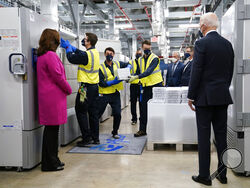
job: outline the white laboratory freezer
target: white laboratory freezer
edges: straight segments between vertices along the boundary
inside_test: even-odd
[[[32,48],[37,48],[42,31],[46,28],[58,29],[58,24],[43,16],[25,8],[11,7],[13,8],[0,8],[0,34],[1,38],[0,43],[0,81],[1,79],[0,86],[2,90],[0,93],[1,102],[0,107],[0,166],[9,167],[15,167],[29,169],[40,163],[41,158],[43,127],[38,124],[37,92],[35,70],[32,64]]]

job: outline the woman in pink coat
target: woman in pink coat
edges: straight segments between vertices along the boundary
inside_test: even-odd
[[[43,138],[42,159],[42,171],[54,171],[63,170],[64,163],[61,162],[58,157],[58,143],[59,125],[67,123],[67,99],[66,97],[72,93],[72,89],[66,80],[65,71],[62,63],[56,53],[56,49],[57,49],[60,43],[60,38],[59,33],[55,30],[49,29],[45,29],[42,34],[39,43],[37,63],[37,70],[38,92],[39,119],[39,123],[45,126]]]

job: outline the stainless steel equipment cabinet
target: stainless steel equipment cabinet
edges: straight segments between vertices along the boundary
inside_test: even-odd
[[[225,14],[222,18],[221,23],[221,32],[222,36],[228,39],[232,44],[234,49],[235,55],[235,67],[234,76],[231,87],[231,92],[234,101],[234,105],[229,106],[228,123],[229,123],[228,130],[228,147],[238,149],[242,154],[242,161],[241,165],[237,168],[232,170],[238,173],[243,173],[246,175],[250,175],[250,84],[250,34],[250,1],[245,0],[235,1],[235,2]]]

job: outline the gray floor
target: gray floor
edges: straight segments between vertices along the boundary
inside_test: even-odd
[[[196,148],[189,148],[183,152],[176,152],[174,147],[168,146],[158,146],[155,151],[149,151],[145,150],[142,155],[134,155],[84,154],[75,154],[65,153],[76,143],[72,143],[71,145],[60,149],[60,159],[66,163],[65,171],[55,172],[41,172],[40,166],[30,171],[19,173],[12,171],[0,171],[0,188],[11,188],[15,187],[22,188],[107,188],[180,188],[196,188],[205,187],[193,182],[190,177],[194,174],[197,174],[197,168],[198,160]],[[216,180],[213,181],[213,187],[218,188],[250,188],[250,178],[236,176],[229,170],[228,176],[229,182],[227,185],[222,185]],[[127,134],[137,131],[138,127],[130,125],[130,119],[129,108],[126,108],[123,112],[120,133]],[[112,129],[112,118],[102,123],[100,129],[101,133],[110,133]],[[211,171],[216,170],[216,153],[212,153],[212,158]]]

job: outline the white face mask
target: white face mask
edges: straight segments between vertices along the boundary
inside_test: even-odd
[[[171,61],[174,63],[178,61],[176,58],[171,58]]]

